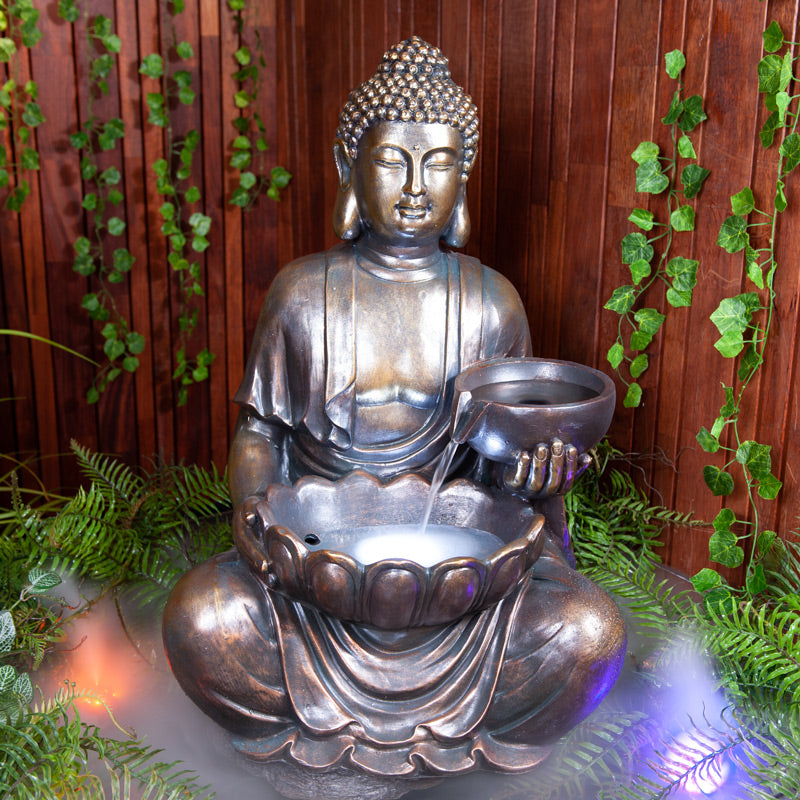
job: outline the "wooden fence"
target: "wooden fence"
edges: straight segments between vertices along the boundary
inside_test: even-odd
[[[80,304],[95,283],[72,270],[75,240],[88,232],[79,154],[68,139],[90,115],[123,120],[126,134],[115,149],[99,154],[100,169],[117,166],[124,200],[115,213],[127,223],[123,235],[109,238],[108,253],[124,245],[136,259],[128,279],[115,287],[116,304],[147,343],[135,375],[122,374],[93,406],[84,402],[93,367],[57,350],[17,337],[1,337],[4,453],[42,453],[40,472],[49,487],[76,483],[75,465],[65,452],[70,440],[135,461],[157,456],[223,467],[236,411],[232,403],[263,294],[282,263],[334,244],[330,221],[336,182],[330,148],[339,110],[349,90],[372,73],[386,47],[414,33],[442,47],[455,79],[472,93],[482,117],[480,156],[469,186],[473,236],[467,250],[510,277],[525,301],[537,354],[583,362],[610,370],[604,356],[616,337],[617,316],[602,305],[631,275],[620,259],[620,240],[635,228],[626,220],[634,207],[658,209],[660,200],[634,192],[635,166],[629,155],[643,139],[670,144],[661,123],[676,85],[664,73],[664,54],[678,47],[686,53],[685,92],[702,94],[708,119],[692,134],[700,163],[712,171],[697,201],[697,230],[676,237],[676,253],[701,262],[692,307],[669,309],[667,321],[648,350],[651,367],[642,377],[643,401],[638,410],[619,408],[611,432],[616,447],[640,457],[653,500],[712,520],[724,503],[705,488],[701,467],[724,459],[701,452],[694,437],[701,426],[710,427],[724,399],[720,384],[735,384],[735,367],[712,347],[718,335],[708,317],[723,297],[744,290],[744,259],[715,245],[720,224],[730,213],[729,196],[750,184],[762,208],[771,205],[778,152],[762,150],[757,133],[765,117],[755,78],[763,30],[773,17],[788,31],[797,31],[798,4],[781,0],[387,0],[248,0],[242,32],[224,0],[189,0],[173,23],[160,0],[87,0],[90,15],[105,14],[122,43],[105,95],[89,97],[85,17],[71,25],[59,17],[54,0],[39,5],[42,40],[1,67],[19,83],[34,79],[45,121],[34,131],[41,169],[29,175],[32,192],[19,213],[0,211],[0,327],[33,332],[101,361],[101,324],[90,322]],[[138,69],[141,59],[166,47],[172,35],[192,46],[193,56],[181,66],[191,72],[195,102],[172,109],[174,136],[196,129],[201,136],[190,176],[203,198],[189,209],[210,216],[209,247],[199,256],[205,289],[192,347],[216,353],[208,381],[189,388],[189,404],[179,407],[172,376],[178,331],[178,289],[168,256],[154,162],[166,156],[164,130],[148,123],[147,94],[158,86]],[[777,302],[767,360],[742,410],[742,433],[772,446],[773,471],[785,484],[779,500],[760,503],[761,524],[785,532],[794,528],[798,479],[791,465],[800,452],[796,381],[800,235],[799,194],[790,175],[786,190],[789,206],[777,229]],[[268,169],[279,163],[295,176],[279,203],[263,197],[246,213],[229,201],[240,173],[228,166],[235,140],[237,49],[246,44],[254,54],[261,42],[264,79],[255,106],[266,127]],[[689,572],[706,564],[708,530],[677,530],[666,535],[665,560]],[[741,485],[724,504],[741,510],[746,502]],[[665,311],[664,294],[656,292],[655,307]]]

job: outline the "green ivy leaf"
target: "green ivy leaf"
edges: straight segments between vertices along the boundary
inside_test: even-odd
[[[191,105],[194,101],[196,94],[191,88],[182,88],[179,90],[178,97],[180,102],[185,105]]]
[[[635,284],[638,285],[643,279],[651,274],[651,267],[649,263],[643,259],[640,259],[630,264],[630,268],[631,274]]]
[[[118,217],[114,216],[108,219],[107,224],[107,228],[110,234],[115,236],[120,235],[125,231],[126,223]]]
[[[113,267],[120,272],[128,272],[131,268],[136,258],[125,248],[119,248],[114,250],[113,255]]]
[[[250,165],[252,157],[249,151],[239,150],[234,153],[230,160],[230,166],[236,169],[244,169]]]
[[[734,414],[736,410],[736,405],[734,395],[733,388],[723,384],[723,388],[726,400],[724,405],[720,409],[720,415],[727,417]]]
[[[684,55],[678,48],[665,54],[665,61],[666,71],[670,78],[677,79],[686,64],[686,60]]]
[[[665,315],[652,308],[643,308],[634,313],[634,318],[638,324],[641,330],[651,335],[656,333],[666,319]]]
[[[762,498],[768,500],[775,499],[779,493],[782,487],[782,482],[773,475],[771,474],[759,478],[758,494]]]
[[[104,344],[104,352],[111,363],[123,354],[125,349],[124,343],[118,339],[107,338]]]
[[[707,119],[707,115],[702,106],[702,97],[699,95],[693,95],[685,100],[683,104],[683,112],[678,123],[679,128],[686,133],[690,132],[701,122]]]
[[[171,75],[176,84],[180,88],[190,88],[192,81],[192,75],[190,71],[186,70],[177,70]]]
[[[73,264],[73,270],[85,277],[92,275],[96,271],[96,266],[93,258],[89,255],[78,255]]]
[[[669,179],[663,172],[660,162],[656,159],[650,159],[641,163],[636,170],[636,180],[635,191],[656,194],[663,192],[669,185]]]
[[[711,321],[715,324],[720,334],[724,334],[729,331],[734,331],[741,334],[747,329],[750,318],[750,313],[744,300],[740,297],[733,297],[731,298],[724,298],[719,304],[717,308],[710,316]]]
[[[109,203],[114,205],[118,205],[123,202],[124,196],[118,190],[113,189],[108,192],[107,199]]]
[[[250,51],[246,46],[242,46],[233,54],[238,64],[245,66],[249,64],[251,60],[251,55]]]
[[[679,232],[684,231],[690,231],[694,230],[695,224],[695,215],[694,210],[691,206],[685,205],[679,207],[670,214],[670,222],[674,230]]]
[[[688,135],[684,134],[678,139],[678,152],[681,157],[686,158],[696,159],[697,155],[692,142]]]
[[[784,139],[779,148],[779,152],[785,158],[784,171],[783,175],[786,175],[796,168],[800,161],[800,134],[796,133],[791,133]]]
[[[717,571],[710,568],[703,568],[690,579],[695,590],[701,594],[723,584],[721,576]]]
[[[233,148],[237,150],[251,150],[251,143],[249,138],[244,135],[240,135],[235,138],[232,144]]]
[[[642,260],[649,262],[653,259],[654,251],[644,234],[640,233],[630,233],[623,238],[621,242],[621,259],[623,264],[632,264],[637,261]]]
[[[45,119],[38,104],[33,102],[28,102],[22,115],[23,122],[28,126],[32,128],[36,127],[45,121]]]
[[[21,160],[21,165],[23,169],[32,170],[39,170],[40,166],[39,155],[37,151],[28,147],[22,149]]]
[[[753,477],[759,480],[771,474],[771,446],[760,444],[752,440],[746,440],[739,445],[735,456],[737,461],[745,466]]]
[[[703,468],[703,476],[706,483],[713,495],[718,496],[725,496],[729,495],[733,492],[734,486],[733,478],[728,473],[721,470],[717,466],[708,465]]]
[[[718,350],[723,357],[730,358],[735,358],[741,352],[744,347],[743,335],[737,331],[729,331],[724,334],[714,343],[714,347]]]
[[[712,523],[716,532],[721,532],[728,531],[736,520],[734,512],[728,508],[723,508],[718,513]]]
[[[730,531],[716,532],[710,537],[709,544],[709,553],[710,559],[714,562],[730,568],[734,568],[740,566],[744,559],[744,550],[737,544],[738,540],[735,534]]]
[[[776,192],[774,202],[776,210],[782,213],[786,208],[788,204],[787,199],[784,192],[785,186],[784,182],[781,180],[776,181]]]
[[[767,555],[773,547],[774,543],[777,538],[777,532],[770,530],[765,530],[760,533],[757,538],[757,547],[758,551],[761,556]]]
[[[741,359],[737,373],[740,380],[745,380],[754,370],[758,368],[763,361],[752,342],[747,345]]]
[[[714,423],[710,432],[711,436],[712,436],[718,439],[726,423],[726,419],[721,416],[716,418]]]
[[[753,192],[749,187],[745,187],[739,192],[730,197],[733,214],[737,217],[743,218],[755,209],[755,202]]]
[[[99,398],[99,393],[96,387],[92,386],[87,391],[86,396],[86,400],[87,404],[94,404],[98,402]]]
[[[784,35],[780,26],[774,19],[762,34],[764,51],[768,53],[775,53],[783,47],[784,41]]]
[[[692,301],[691,292],[677,290],[673,288],[668,288],[666,294],[666,299],[670,306],[677,308],[684,307],[691,307]]]
[[[786,119],[786,115],[791,99],[788,93],[784,91],[776,93],[775,98],[775,102],[777,107],[778,119],[779,123],[784,124]]]
[[[623,406],[626,408],[634,408],[639,406],[641,402],[642,392],[640,385],[634,382],[629,385],[624,399],[623,400]]]
[[[773,55],[767,55],[758,62],[758,92],[766,92],[773,95],[783,91],[788,85],[792,77],[790,60],[787,73],[787,66],[785,60],[779,56]]]
[[[272,184],[279,189],[285,188],[291,180],[292,176],[291,173],[281,166],[276,166],[271,169],[270,175]]]
[[[679,120],[684,109],[684,105],[680,98],[680,91],[676,90],[673,95],[667,114],[661,120],[664,125],[673,125]]]
[[[747,223],[743,216],[734,215],[727,218],[722,225],[717,240],[717,244],[729,253],[735,253],[740,251],[746,247],[749,243],[749,234],[747,230]]]
[[[145,345],[145,337],[133,330],[126,335],[125,340],[127,351],[133,354],[140,354],[143,352]]]
[[[648,355],[644,354],[640,354],[633,359],[630,366],[630,373],[633,378],[638,378],[642,373],[648,369],[649,365]]]
[[[190,43],[186,41],[184,41],[177,44],[175,49],[178,56],[183,60],[188,60],[194,57],[194,51]]]
[[[690,199],[696,196],[702,188],[703,183],[710,174],[710,171],[695,164],[690,164],[683,169],[681,175],[681,182],[683,186],[683,191],[685,199]]]
[[[717,438],[710,433],[710,432],[703,426],[696,436],[698,443],[705,452],[712,453],[719,451],[720,444]]]
[[[607,302],[605,303],[604,308],[615,312],[621,315],[628,313],[632,307],[636,299],[636,286],[624,285],[615,289]]]
[[[630,344],[631,351],[640,351],[646,349],[652,341],[653,335],[644,331],[638,330],[631,333]]]
[[[195,212],[189,219],[189,223],[195,235],[204,236],[209,232],[212,221],[211,218],[199,212]]]
[[[654,226],[654,214],[646,209],[637,208],[629,215],[628,220],[636,225],[641,229],[645,231],[650,231]]]
[[[640,143],[630,156],[637,164],[641,164],[647,161],[657,159],[660,152],[659,146],[655,143],[650,141],[645,141]]]
[[[80,17],[80,11],[75,4],[74,0],[59,0],[58,7],[58,13],[61,18],[70,23],[76,22]]]
[[[624,356],[624,349],[622,343],[617,342],[608,350],[607,357],[608,361],[614,369],[618,368],[622,361]]]
[[[696,284],[697,280],[697,272],[699,264],[697,260],[689,259],[680,256],[676,256],[669,260],[665,268],[665,272],[672,280],[672,287],[675,293],[679,294],[682,299],[688,300],[688,304],[691,304],[692,291]]]
[[[767,587],[767,582],[762,564],[756,564],[752,572],[747,576],[745,584],[747,590],[751,597],[754,597],[764,591]]]
[[[122,366],[124,370],[132,373],[136,371],[140,364],[139,360],[134,356],[128,356],[123,359]]]
[[[109,186],[118,184],[121,180],[121,173],[116,167],[112,166],[103,171],[99,176],[98,180],[102,185]]]
[[[5,62],[9,62],[11,58],[16,51],[16,46],[12,38],[5,37],[0,37],[0,63]]]
[[[241,173],[240,178],[240,184],[245,190],[250,189],[254,187],[257,181],[257,179],[254,173],[250,171],[246,171]],[[648,269],[648,275],[649,273],[649,265],[647,265]]]
[[[780,128],[784,127],[784,123],[781,122],[777,110],[769,115],[759,133],[759,137],[764,148],[770,147],[774,140],[775,131]]]

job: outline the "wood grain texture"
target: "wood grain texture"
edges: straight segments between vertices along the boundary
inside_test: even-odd
[[[195,127],[203,137],[192,172],[203,198],[197,207],[213,219],[209,248],[202,257],[205,290],[193,352],[206,344],[217,354],[208,383],[190,388],[190,407],[181,410],[171,378],[177,335],[177,282],[169,267],[152,164],[168,147],[163,131],[147,123],[146,93],[159,88],[138,72],[139,59],[162,48],[172,34],[163,1],[91,0],[92,11],[110,16],[123,44],[108,96],[94,100],[94,113],[123,118],[127,134],[117,151],[102,155],[104,165],[116,163],[123,174],[125,243],[137,259],[129,279],[114,296],[148,344],[136,375],[119,380],[94,408],[83,403],[92,370],[68,357],[17,338],[0,346],[5,403],[4,450],[64,453],[70,438],[133,461],[155,455],[224,467],[236,410],[230,400],[238,385],[263,296],[281,265],[336,243],[329,222],[338,184],[330,150],[340,110],[350,89],[370,75],[388,46],[415,33],[444,48],[455,79],[473,95],[482,117],[480,154],[468,188],[473,237],[465,250],[508,275],[524,299],[537,352],[609,369],[604,357],[616,334],[617,316],[601,307],[614,288],[631,280],[618,250],[634,206],[662,212],[661,199],[635,193],[631,152],[642,139],[670,146],[661,120],[675,87],[663,70],[663,54],[678,47],[686,53],[685,92],[703,94],[709,118],[692,136],[702,164],[713,170],[698,201],[697,231],[676,237],[675,253],[701,261],[693,307],[668,310],[668,320],[649,349],[651,368],[643,377],[644,403],[635,411],[618,407],[611,438],[620,449],[638,456],[652,499],[711,520],[722,506],[743,509],[742,487],[723,503],[704,488],[701,466],[722,461],[700,451],[694,436],[702,425],[710,426],[722,401],[720,382],[733,383],[735,371],[712,347],[717,332],[707,318],[722,297],[744,289],[742,257],[725,254],[715,243],[718,226],[730,212],[729,196],[751,184],[762,206],[769,204],[777,160],[776,150],[763,150],[756,135],[765,118],[754,80],[763,28],[775,17],[789,33],[798,30],[798,3],[785,0],[432,0],[268,0],[251,5],[241,34],[226,3],[188,0],[175,34],[191,43],[195,105],[175,108],[175,136]],[[93,283],[71,271],[72,241],[85,232],[78,156],[67,140],[87,116],[86,61],[80,22],[74,31],[49,8],[42,16],[43,41],[20,61],[20,74],[36,78],[47,122],[36,134],[43,165],[22,213],[0,212],[0,323],[57,339],[94,358],[103,350],[98,328],[84,317],[79,301]],[[760,521],[786,534],[796,526],[794,497],[800,488],[800,405],[793,390],[800,368],[797,340],[800,332],[800,188],[789,177],[789,209],[778,223],[778,298],[768,358],[743,412],[743,433],[771,445],[775,471],[787,488],[777,501],[759,506]],[[228,167],[237,118],[234,51],[244,44],[254,50],[261,41],[266,75],[256,104],[270,143],[265,169],[281,164],[295,176],[278,204],[263,197],[246,213],[228,203],[239,176]],[[690,572],[707,565],[707,530],[665,532],[667,562]],[[70,458],[45,460],[42,475],[53,487],[77,480]],[[665,298],[657,293],[650,305],[665,311]]]

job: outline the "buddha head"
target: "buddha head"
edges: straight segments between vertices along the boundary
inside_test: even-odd
[[[464,190],[477,153],[478,137],[477,109],[469,96],[452,79],[442,52],[416,36],[399,43],[385,53],[376,73],[351,92],[342,111],[334,145],[334,155],[339,176],[339,188],[334,215],[334,228],[340,239],[356,239],[366,230],[376,237],[408,244],[441,240],[455,248],[466,244],[470,227]]]

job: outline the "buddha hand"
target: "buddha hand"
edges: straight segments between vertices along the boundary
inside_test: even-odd
[[[503,488],[514,493],[530,499],[538,499],[566,493],[572,488],[577,477],[584,472],[591,462],[591,457],[588,453],[580,454],[573,445],[565,445],[560,439],[553,439],[550,444],[540,443],[531,451],[521,452],[514,463],[505,468],[502,478]]]
[[[235,510],[233,518],[233,536],[235,545],[240,554],[256,574],[266,577],[268,570],[268,560],[264,548],[263,539],[264,523],[260,511],[260,506],[263,502],[263,498],[256,496],[247,497]]]

